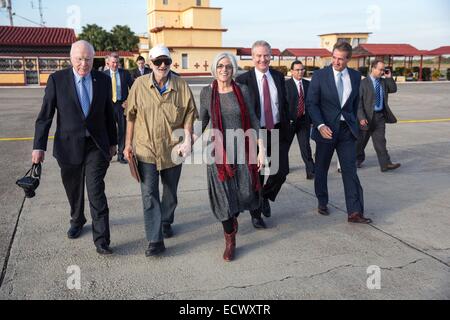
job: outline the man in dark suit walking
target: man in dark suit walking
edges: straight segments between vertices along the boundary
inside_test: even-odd
[[[285,79],[283,74],[270,68],[270,63],[272,58],[271,45],[265,41],[256,41],[252,47],[252,57],[255,68],[237,77],[236,82],[247,85],[255,101],[255,112],[260,122],[261,128],[267,130],[266,155],[271,158],[270,176],[264,185],[264,175],[260,175],[261,185],[263,185],[263,202],[261,208],[251,212],[253,227],[260,229],[266,229],[265,221],[261,217],[261,213],[267,217],[271,217],[271,210],[269,200],[274,201],[284,182],[289,171],[288,153],[289,149],[289,122],[288,107],[286,101]],[[278,130],[279,134],[277,138],[277,136],[273,130]],[[272,146],[276,146],[275,150],[271,150]]]
[[[357,167],[361,167],[365,159],[365,148],[371,136],[373,145],[376,152],[382,173],[390,170],[394,170],[402,166],[398,163],[392,163],[386,147],[386,136],[385,138],[386,123],[396,123],[397,121],[388,104],[388,94],[397,92],[397,86],[389,69],[385,71],[385,63],[381,60],[375,60],[371,66],[371,74],[361,82],[360,95],[360,101],[358,111],[358,118],[361,128],[357,143]],[[384,74],[386,78],[382,78]]]
[[[290,147],[296,135],[300,150],[302,159],[305,164],[306,176],[308,180],[314,180],[314,165],[310,143],[311,120],[309,116],[306,112],[305,104],[309,86],[309,81],[304,79],[305,68],[301,62],[302,61],[294,61],[291,66],[292,78],[286,81],[286,88],[287,100],[289,107],[289,113],[292,131],[290,141]]]
[[[109,69],[104,73],[111,77],[112,91],[112,98],[113,108],[117,125],[118,139],[118,161],[123,164],[127,164],[128,163],[123,154],[125,145],[126,123],[124,112],[127,106],[127,98],[134,81],[128,71],[121,68],[119,68],[120,58],[117,53],[111,53],[108,57],[108,63]]]
[[[73,67],[68,69],[56,72],[49,77],[41,110],[36,121],[32,162],[37,164],[44,161],[47,148],[48,137],[55,111],[57,111],[57,125],[55,134],[53,155],[57,160],[61,170],[62,181],[71,207],[71,226],[68,232],[68,238],[73,239],[79,238],[86,220],[84,213],[84,187],[86,183],[92,219],[92,226],[94,243],[99,254],[111,254],[110,243],[109,210],[105,193],[104,179],[112,157],[117,153],[117,136],[111,101],[111,80],[101,72],[92,70],[95,51],[91,44],[85,41],[78,41],[72,45],[70,56]]]
[[[132,75],[134,80],[135,80],[139,77],[151,73],[151,69],[145,66],[145,58],[141,56],[137,56],[139,57],[136,60],[136,61],[138,68],[134,70],[133,71]]]
[[[360,73],[347,67],[352,55],[352,46],[345,42],[339,42],[334,46],[332,58],[332,66],[316,71],[313,76],[309,89],[307,101],[307,109],[313,122],[312,137],[316,142],[315,192],[318,199],[318,212],[323,215],[329,215],[327,177],[328,171],[333,154],[336,149],[340,161],[348,216],[348,222],[357,223],[372,223],[371,219],[364,217],[363,191],[356,170],[356,140],[358,136],[359,127],[357,119],[357,112],[359,101],[359,91],[361,79]]]

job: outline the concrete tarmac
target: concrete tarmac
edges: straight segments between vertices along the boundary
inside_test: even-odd
[[[207,300],[274,299],[450,299],[450,120],[450,83],[427,84],[400,84],[398,93],[390,95],[390,105],[399,120],[442,120],[431,123],[402,123],[387,126],[388,149],[393,161],[402,163],[402,167],[394,172],[381,173],[371,142],[367,148],[367,160],[358,172],[364,191],[366,215],[374,220],[373,226],[347,224],[342,180],[333,160],[329,175],[330,217],[317,215],[313,181],[307,181],[298,146],[295,141],[290,152],[291,172],[276,202],[272,206],[272,217],[265,220],[269,228],[263,231],[254,229],[247,212],[241,214],[235,262],[227,263],[222,260],[224,241],[222,227],[214,218],[209,207],[205,165],[185,165],[179,188],[179,201],[174,227],[175,237],[165,240],[167,251],[161,258],[146,258],[144,252],[147,246],[143,224],[142,204],[139,185],[132,180],[127,166],[112,162],[106,178],[107,195],[109,200],[113,256],[105,257],[97,254],[93,245],[88,206],[86,201],[87,224],[80,239],[70,241],[66,235],[69,224],[69,208],[50,141],[39,189],[36,198],[23,200],[23,192],[13,184],[27,170],[30,163],[32,141],[0,140],[1,161],[0,166],[0,262],[3,267],[0,291],[0,299],[203,299]],[[42,101],[43,89],[0,89],[0,139],[32,137],[34,133],[34,122]],[[80,290],[69,288],[78,273],[72,270],[80,271]],[[201,89],[199,81],[192,88],[197,100]],[[380,282],[375,281],[379,270]]]

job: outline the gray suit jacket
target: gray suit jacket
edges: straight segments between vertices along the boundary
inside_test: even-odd
[[[360,101],[358,109],[358,121],[365,119],[369,122],[369,126],[362,127],[361,130],[368,130],[373,118],[374,112],[374,106],[376,102],[376,94],[374,88],[373,83],[370,77],[368,77],[361,81],[360,92]],[[397,121],[389,106],[388,101],[388,94],[397,92],[397,86],[393,78],[381,78],[381,85],[383,89],[384,95],[384,111],[386,123],[396,123]]]

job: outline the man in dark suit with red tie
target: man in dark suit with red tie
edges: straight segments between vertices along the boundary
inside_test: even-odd
[[[270,64],[272,57],[271,45],[265,41],[256,41],[252,47],[252,57],[255,68],[237,77],[236,82],[247,85],[255,101],[255,112],[260,122],[261,129],[267,129],[266,155],[271,158],[270,176],[264,185],[264,175],[260,175],[261,184],[263,185],[263,202],[260,209],[251,212],[253,226],[258,229],[266,229],[265,221],[261,217],[261,213],[267,217],[271,217],[271,210],[269,200],[274,202],[284,182],[289,171],[288,153],[289,149],[289,122],[288,107],[286,101],[285,80],[283,74],[270,68]],[[273,141],[277,136],[273,130],[278,130],[278,136],[277,141]],[[273,145],[276,150],[271,150]]]
[[[321,70],[315,71],[309,89],[306,107],[313,123],[312,137],[316,142],[315,190],[318,201],[318,212],[323,215],[329,215],[327,177],[330,163],[335,150],[337,151],[341,167],[348,218],[348,222],[355,223],[372,223],[371,219],[364,217],[363,191],[356,171],[356,142],[359,132],[359,124],[357,118],[357,113],[359,102],[359,94],[361,79],[361,74],[357,71],[347,67],[352,55],[352,46],[346,42],[338,42],[334,47],[332,57],[332,65]]]
[[[305,164],[306,178],[310,180],[314,179],[314,163],[310,143],[311,120],[309,116],[306,112],[305,103],[309,87],[309,81],[304,79],[305,68],[302,63],[303,62],[297,60],[292,63],[291,68],[292,78],[286,81],[286,87],[287,101],[289,105],[289,110],[291,129],[292,129],[290,143],[291,146],[295,135],[296,137],[300,148],[302,160]]]
[[[83,40],[73,43],[70,56],[73,67],[54,73],[49,77],[41,110],[36,121],[32,162],[36,164],[44,161],[47,148],[48,137],[54,115],[57,110],[57,122],[53,153],[61,169],[62,181],[71,207],[71,226],[67,234],[70,239],[75,239],[80,236],[86,220],[84,213],[84,192],[86,184],[92,219],[92,227],[94,243],[99,254],[111,254],[110,243],[109,210],[105,193],[104,179],[111,160],[117,150],[117,136],[111,101],[111,81],[104,73],[92,70],[95,51],[91,44]]]

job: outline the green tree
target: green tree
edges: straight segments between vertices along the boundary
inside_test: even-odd
[[[113,39],[112,35],[101,27],[95,24],[88,24],[82,28],[82,33],[78,35],[79,40],[85,40],[91,43],[94,47],[96,51],[106,51],[115,50],[113,44]]]
[[[117,24],[111,31],[113,43],[114,50],[133,51],[138,49],[139,38],[135,34],[127,25],[123,26]]]

